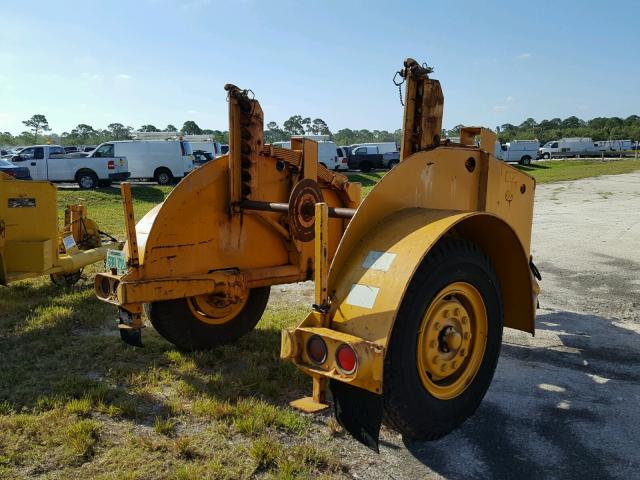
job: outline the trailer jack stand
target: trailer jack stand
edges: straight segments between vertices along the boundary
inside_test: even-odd
[[[326,401],[327,378],[313,376],[313,395],[310,397],[304,397],[290,402],[290,406],[307,413],[315,413],[329,408],[329,404]]]
[[[121,339],[123,342],[131,346],[137,347],[141,347],[144,345],[142,344],[141,329],[139,328],[132,328],[121,325],[119,325],[119,328]]]

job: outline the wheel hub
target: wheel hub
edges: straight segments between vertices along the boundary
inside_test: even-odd
[[[472,337],[469,319],[469,314],[463,305],[456,298],[440,302],[425,333],[428,351],[427,366],[433,380],[438,380],[448,377],[461,368],[469,351],[469,346]]]
[[[239,298],[233,298],[222,295],[213,294],[207,295],[200,295],[188,298],[187,301],[189,307],[194,316],[204,323],[218,325],[226,323],[236,317],[243,309],[248,299],[248,295],[244,295]]]
[[[423,385],[428,392],[437,398],[448,399],[456,397],[471,383],[481,364],[485,349],[487,329],[487,314],[481,294],[470,284],[458,282],[449,285],[437,295],[425,313],[418,333],[417,364]]]

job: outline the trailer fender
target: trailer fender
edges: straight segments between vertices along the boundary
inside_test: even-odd
[[[385,354],[395,323],[403,320],[396,317],[404,296],[418,266],[440,239],[447,235],[463,237],[478,245],[491,261],[501,286],[505,326],[533,333],[537,288],[529,268],[529,260],[516,234],[506,222],[494,215],[483,212],[464,212],[411,208],[395,213],[375,226],[352,251],[344,265],[333,265],[336,275],[330,289],[333,300],[331,329],[379,345]],[[357,372],[351,379],[337,374],[334,368],[326,373],[331,380],[337,419],[346,430],[370,448],[377,450],[377,441],[383,406],[383,370],[360,376]],[[377,370],[384,367],[378,363]],[[370,369],[363,367],[363,373]]]

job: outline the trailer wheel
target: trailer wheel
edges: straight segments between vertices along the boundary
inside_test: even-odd
[[[154,328],[166,339],[181,349],[188,351],[210,349],[216,346],[233,342],[251,331],[259,321],[266,307],[270,292],[270,287],[261,287],[250,290],[245,298],[237,303],[227,303],[220,297],[208,295],[151,303],[147,309],[147,314]]]
[[[445,238],[437,244],[420,265],[408,288],[398,313],[384,367],[384,420],[407,438],[435,440],[455,429],[476,411],[490,384],[500,352],[503,323],[503,312],[500,289],[494,270],[485,255],[471,242],[458,238]]]

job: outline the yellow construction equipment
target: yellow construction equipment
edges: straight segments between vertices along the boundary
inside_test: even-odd
[[[128,234],[126,274],[101,274],[96,277],[97,296],[118,306],[122,339],[139,345],[144,304],[154,327],[164,336],[183,349],[206,348],[236,339],[254,327],[266,305],[270,285],[315,278],[315,301],[310,314],[296,327],[282,331],[281,355],[313,378],[313,396],[291,402],[293,406],[309,412],[325,409],[327,385],[331,389],[337,419],[354,437],[376,450],[382,419],[406,437],[436,439],[453,430],[477,409],[492,379],[500,349],[503,325],[533,333],[538,286],[534,275],[539,275],[529,255],[535,179],[494,158],[495,134],[486,128],[463,128],[459,144],[440,139],[444,99],[439,81],[429,78],[431,69],[407,58],[399,75],[406,87],[401,162],[384,176],[359,205],[360,187],[318,165],[316,142],[292,139],[292,151],[262,145],[262,109],[247,91],[228,85],[230,112],[230,156],[211,162],[186,177],[164,201],[135,226],[128,186],[122,187]]]
[[[84,266],[104,260],[108,249],[121,249],[123,244],[110,237],[110,242],[102,243],[103,234],[94,221],[88,218],[86,206],[82,204],[68,205],[65,210],[64,227],[58,231],[57,202],[57,191],[54,185],[45,181],[22,181],[0,174],[0,285],[6,285],[12,282],[49,274],[53,283],[59,286],[69,286],[75,284],[80,278]]]
[[[325,280],[325,269],[318,265],[314,276],[327,292],[316,289],[316,307],[299,326],[283,331],[281,355],[313,378],[313,395],[291,403],[305,411],[316,411],[324,406],[325,383],[329,382],[338,420],[354,437],[377,451],[379,428],[383,420],[408,438],[436,439],[452,431],[477,409],[492,379],[500,349],[503,325],[533,333],[538,287],[534,274],[539,275],[529,256],[535,182],[532,177],[494,158],[495,133],[483,128],[462,128],[459,144],[440,139],[444,99],[439,81],[429,78],[430,69],[408,58],[399,74],[405,84],[405,108],[400,163],[380,180],[359,206],[343,236]],[[326,216],[317,216],[319,229]],[[316,235],[316,242],[324,240],[322,235]]]

